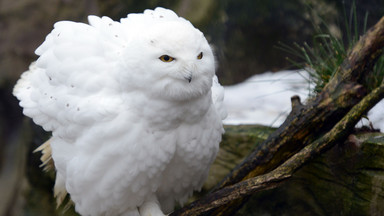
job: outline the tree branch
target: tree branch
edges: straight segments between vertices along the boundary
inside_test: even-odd
[[[257,191],[275,187],[284,180],[290,177],[294,171],[301,167],[303,163],[335,143],[345,138],[364,112],[368,110],[383,97],[383,85],[367,96],[369,89],[364,84],[364,78],[369,76],[376,61],[381,54],[384,43],[384,17],[367,32],[353,48],[335,75],[319,94],[305,105],[301,105],[297,97],[292,99],[292,111],[280,128],[270,135],[268,139],[256,149],[236,168],[218,185],[221,189],[170,215],[196,215],[204,213],[216,215],[232,215],[246,200],[248,195]],[[318,138],[325,131],[330,131],[322,137]]]
[[[205,197],[189,205],[185,208],[179,210],[171,214],[171,216],[189,216],[202,214],[214,208],[222,206],[232,201],[259,191],[275,188],[276,187],[285,180],[292,177],[293,173],[314,157],[319,154],[330,148],[339,142],[344,140],[348,135],[348,131],[352,130],[363,114],[367,112],[370,109],[384,97],[384,84],[374,90],[357,105],[353,107],[343,119],[336,124],[334,128],[323,136],[304,148],[274,170],[266,174],[251,178],[230,186],[225,187],[213,193],[209,194]]]

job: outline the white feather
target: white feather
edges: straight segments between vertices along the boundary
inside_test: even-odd
[[[83,215],[137,215],[141,212],[147,212],[159,205],[166,212],[172,211],[175,202],[184,203],[194,190],[199,190],[207,176],[210,165],[216,156],[223,131],[222,120],[227,115],[223,106],[223,89],[217,80],[212,50],[201,32],[193,27],[190,22],[177,16],[173,11],[157,7],[155,10],[147,10],[142,14],[130,14],[120,22],[116,22],[107,17],[89,16],[89,24],[64,21],[56,23],[53,30],[35,53],[40,57],[21,77],[14,89],[14,95],[19,99],[25,115],[30,117],[47,131],[52,131],[51,147],[59,184],[69,192],[78,212]],[[163,55],[173,56],[176,60],[166,63],[158,58]],[[186,80],[186,74],[191,75],[193,80]],[[202,60],[196,57],[203,52]]]

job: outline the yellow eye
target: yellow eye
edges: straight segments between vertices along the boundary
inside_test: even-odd
[[[202,59],[203,55],[202,51],[197,57],[197,59],[200,59],[198,60]]]
[[[172,57],[167,55],[163,55],[159,57],[160,60],[164,62],[171,62],[176,59]]]

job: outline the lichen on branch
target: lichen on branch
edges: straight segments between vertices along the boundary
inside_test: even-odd
[[[292,111],[283,124],[273,133],[221,182],[216,191],[171,214],[172,216],[179,215],[231,215],[239,209],[246,200],[248,196],[258,191],[276,187],[289,177],[309,160],[347,137],[359,119],[371,108],[384,97],[384,84],[371,91],[364,79],[369,76],[375,63],[382,53],[384,45],[384,16],[377,24],[368,30],[351,50],[349,54],[337,71],[335,75],[320,93],[302,105],[296,97],[292,99]]]

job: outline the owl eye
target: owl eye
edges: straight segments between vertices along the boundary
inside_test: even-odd
[[[164,62],[171,62],[176,59],[172,57],[167,55],[163,55],[159,57],[160,60]]]
[[[197,59],[200,59],[198,60],[202,59],[203,55],[203,53],[201,51],[200,53],[197,57]]]

